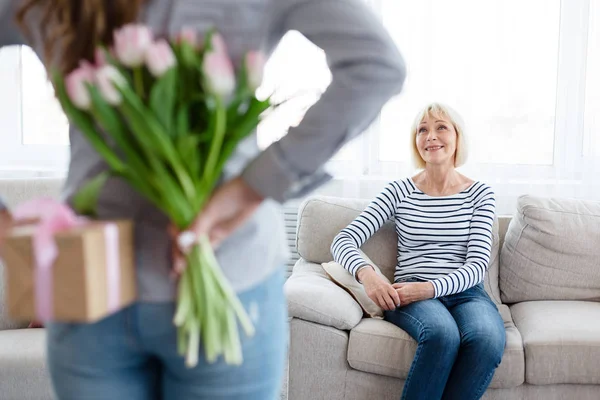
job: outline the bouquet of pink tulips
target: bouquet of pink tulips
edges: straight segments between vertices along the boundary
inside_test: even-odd
[[[78,127],[109,166],[109,171],[102,173],[82,188],[75,198],[75,209],[84,214],[93,213],[99,190],[110,174],[124,179],[166,214],[182,232],[189,227],[200,212],[213,191],[225,164],[239,142],[256,128],[260,116],[270,105],[269,100],[259,101],[253,93],[261,82],[264,58],[259,52],[248,52],[236,75],[221,35],[211,31],[200,43],[195,33],[186,29],[174,43],[154,39],[149,29],[139,25],[127,25],[114,33],[114,47],[97,49],[95,64],[83,60],[78,68],[65,77],[54,73],[54,82],[59,100],[70,121]],[[178,346],[189,367],[197,365],[201,337],[207,360],[213,363],[221,354],[228,364],[242,364],[238,320],[247,335],[253,335],[254,328],[238,298],[221,271],[207,237],[195,238],[186,259],[188,264],[179,282],[178,304],[174,322],[178,329]]]

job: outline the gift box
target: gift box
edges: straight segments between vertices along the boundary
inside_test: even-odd
[[[6,279],[6,302],[10,317],[17,320],[28,320],[74,322],[94,322],[131,304],[136,298],[135,270],[133,248],[133,231],[131,221],[93,221],[52,233],[50,238],[40,238],[38,224],[14,227],[6,239],[3,251]],[[49,241],[54,248],[54,252],[48,259],[43,247],[49,247]]]

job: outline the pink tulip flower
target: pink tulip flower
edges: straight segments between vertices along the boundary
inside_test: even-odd
[[[91,105],[91,97],[86,84],[93,84],[94,78],[94,71],[92,66],[88,63],[87,65],[82,65],[78,68],[74,70],[66,77],[65,81],[66,91],[69,98],[74,105],[79,109],[88,110]]]
[[[203,70],[208,91],[223,98],[230,96],[235,91],[235,79],[233,66],[227,54],[216,52],[211,52],[206,54],[204,59]]]
[[[178,42],[184,42],[190,45],[195,48],[198,46],[198,37],[197,32],[192,28],[186,27],[181,30],[181,31],[178,37]]]
[[[108,104],[116,106],[122,103],[122,96],[117,87],[121,87],[127,84],[126,80],[116,68],[110,65],[106,65],[98,69],[95,76],[96,83],[102,97]]]
[[[146,55],[146,64],[149,70],[154,77],[159,78],[168,70],[174,66],[175,66],[176,62],[175,56],[169,44],[166,40],[159,40],[151,45],[148,49]]]
[[[153,44],[153,36],[148,27],[141,25],[133,24],[129,24],[114,32],[114,48],[117,59],[125,66],[133,68],[141,66],[145,60],[147,50]]]
[[[214,33],[211,38],[211,50],[213,53],[224,54],[228,55],[228,50],[224,39],[220,34],[216,33]]]
[[[258,51],[251,51],[246,54],[245,62],[246,64],[247,79],[249,88],[253,91],[257,89],[262,84],[264,68],[266,61],[266,59],[263,53]]]

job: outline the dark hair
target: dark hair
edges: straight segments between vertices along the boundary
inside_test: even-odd
[[[31,39],[31,31],[27,21],[27,16],[31,10],[39,11],[41,36],[43,42],[44,62],[47,68],[51,66],[66,74],[76,68],[80,59],[93,60],[95,48],[101,43],[111,45],[113,40],[112,33],[116,28],[136,20],[143,0],[25,0],[23,5],[19,9],[16,16],[17,22],[28,39]]]

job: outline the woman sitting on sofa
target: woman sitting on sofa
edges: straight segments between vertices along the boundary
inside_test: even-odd
[[[467,153],[463,125],[459,116],[449,107],[433,103],[418,114],[411,132],[412,146],[417,167],[424,169],[414,177],[391,182],[352,223],[337,235],[331,247],[334,258],[362,283],[369,297],[384,310],[385,319],[404,330],[419,343],[405,383],[402,399],[457,399],[464,400],[479,399],[486,390],[503,355],[505,343],[505,331],[503,321],[495,305],[484,290],[483,283],[490,258],[493,222],[495,217],[495,198],[492,189],[486,184],[472,180],[455,170],[465,162]],[[392,285],[380,278],[373,268],[361,258],[358,248],[390,218],[394,219],[398,240],[398,260]]]

